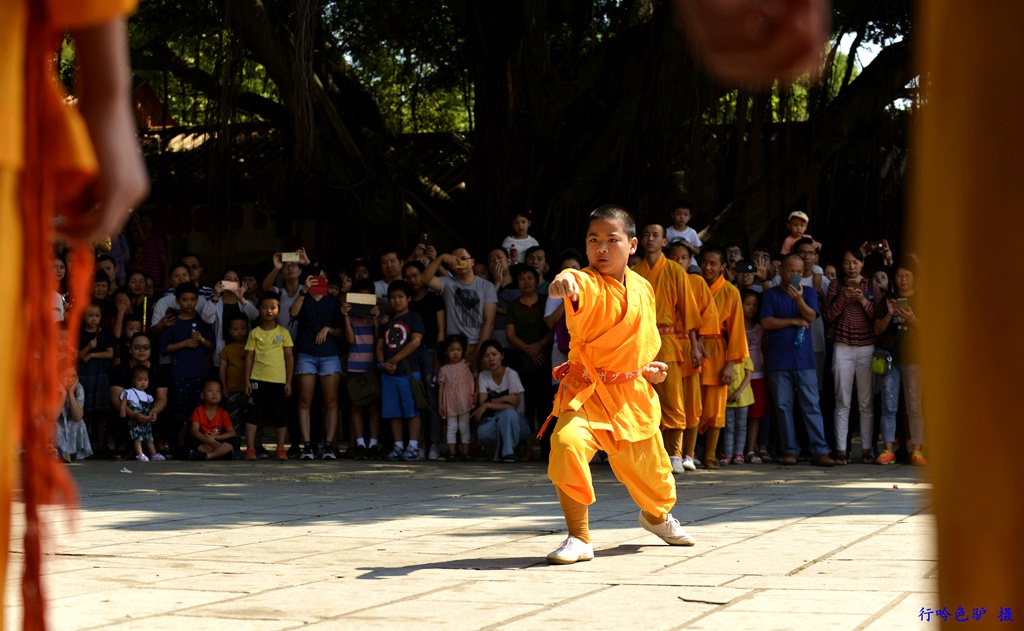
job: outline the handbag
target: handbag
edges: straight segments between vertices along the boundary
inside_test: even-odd
[[[417,410],[424,410],[430,408],[430,402],[423,385],[421,381],[414,376],[407,359],[404,359],[402,363],[409,380],[414,403]]]
[[[354,376],[350,375],[347,384],[347,388],[350,398],[355,406],[364,406],[375,401],[380,398],[381,392],[381,386],[380,379],[375,366],[371,366],[371,368],[365,372]]]
[[[892,355],[890,351],[883,349],[878,349],[873,352],[870,366],[870,370],[874,374],[882,376],[888,375],[892,371],[893,363]]]

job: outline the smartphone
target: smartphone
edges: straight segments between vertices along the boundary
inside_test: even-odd
[[[311,284],[309,293],[312,295],[326,296],[328,292],[328,284],[325,278],[314,278],[312,284]]]
[[[425,232],[420,235],[419,243],[423,244],[423,245],[428,247],[432,245],[432,236],[429,232]]]
[[[868,248],[871,253],[883,251],[885,247],[885,243],[884,240],[879,240],[877,241],[870,242]]]
[[[284,252],[281,256],[282,262],[286,263],[293,262],[297,263],[301,260],[298,252]]]
[[[908,304],[908,299],[904,298],[898,298],[896,302],[897,304],[897,309],[902,310],[907,308]]]
[[[174,317],[176,318],[179,314],[180,313],[178,309],[172,308],[168,308],[165,313],[165,317]]]
[[[792,287],[799,290],[801,285],[801,275],[796,273],[792,273],[789,278],[789,282]]]
[[[852,289],[859,289],[860,287],[860,282],[856,279],[847,279],[847,286]]]
[[[224,291],[235,292],[239,287],[239,283],[236,281],[222,281],[222,284]]]

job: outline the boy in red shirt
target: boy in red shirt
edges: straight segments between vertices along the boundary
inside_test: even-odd
[[[233,459],[236,451],[240,446],[240,439],[235,431],[228,412],[218,405],[224,396],[221,384],[217,379],[207,379],[204,384],[200,396],[202,404],[196,407],[190,418],[190,434],[195,444],[189,455],[189,460],[210,460],[222,458]]]

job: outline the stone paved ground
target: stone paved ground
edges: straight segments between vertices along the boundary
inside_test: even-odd
[[[74,514],[48,509],[46,519],[57,533],[45,565],[52,629],[166,630],[391,629],[533,629],[582,622],[585,629],[894,629],[916,627],[921,607],[938,609],[933,519],[928,512],[928,487],[919,468],[858,465],[826,470],[806,466],[746,465],[679,477],[680,504],[674,512],[699,542],[694,548],[669,547],[636,525],[638,510],[605,464],[593,466],[599,500],[590,510],[596,559],[571,566],[548,566],[543,557],[564,539],[564,522],[542,464],[301,462],[129,463],[131,474],[119,472],[123,463],[91,461],[70,465],[81,489],[81,510]],[[7,627],[16,629],[21,615],[11,582],[7,583]],[[12,543],[13,572],[20,572],[20,542]]]

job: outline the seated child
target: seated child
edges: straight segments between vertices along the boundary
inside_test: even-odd
[[[202,404],[196,407],[190,418],[191,449],[189,453],[189,460],[213,460],[221,458],[234,459],[235,453],[240,447],[240,439],[226,410],[218,405],[223,398],[222,384],[214,379],[206,379],[200,394]]]
[[[57,421],[54,439],[56,450],[67,463],[73,459],[81,460],[91,456],[93,452],[84,420],[84,405],[85,395],[84,388],[79,382],[75,369],[69,367],[63,373],[60,388],[60,396],[63,402]]]
[[[135,460],[144,462],[150,460],[159,461],[166,459],[160,454],[156,450],[153,437],[153,424],[156,419],[156,415],[152,413],[154,398],[145,391],[149,384],[149,369],[141,365],[135,367],[132,371],[132,378],[133,388],[125,389],[121,394],[121,415],[127,419],[130,435],[136,455]],[[149,456],[143,453],[142,444],[144,443]]]

